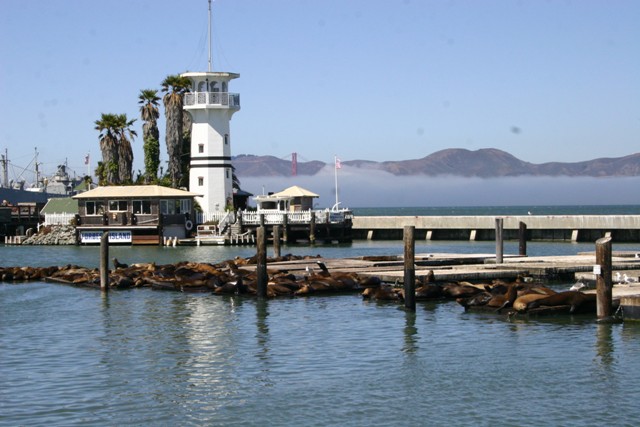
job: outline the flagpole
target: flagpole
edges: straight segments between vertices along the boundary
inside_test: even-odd
[[[335,201],[336,199],[335,206],[334,206],[337,211],[338,208],[339,201],[338,186],[338,160],[337,156],[334,156],[334,165],[335,185]]]

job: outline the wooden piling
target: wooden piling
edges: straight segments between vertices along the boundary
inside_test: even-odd
[[[612,253],[611,236],[596,240],[596,269],[599,269],[596,275],[597,315],[598,322],[606,322],[612,320]]]
[[[519,230],[518,234],[519,240],[519,255],[522,256],[526,256],[527,254],[527,224],[521,221],[519,223]]]
[[[311,211],[311,215],[309,227],[309,243],[314,244],[316,239],[315,234],[316,217],[315,212]]]
[[[284,215],[283,213],[283,227],[282,238],[285,243],[289,242],[289,231],[288,216],[286,212]]]
[[[503,250],[504,246],[503,233],[503,218],[495,218],[495,229],[496,251],[496,264],[503,264]]]
[[[108,239],[109,233],[108,231],[104,231],[101,237],[100,242],[100,284],[102,292],[107,292],[109,288],[109,244]]]
[[[280,239],[280,226],[278,225],[274,225],[273,228],[273,241],[274,257],[278,258],[281,256]]]
[[[265,226],[257,227],[257,255],[256,259],[257,289],[257,297],[266,297],[267,293],[267,286],[268,278],[267,274],[266,249],[266,235]]]
[[[405,307],[410,310],[415,311],[416,309],[415,292],[415,226],[404,226],[404,291]]]

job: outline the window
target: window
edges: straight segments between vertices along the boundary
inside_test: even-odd
[[[151,202],[147,200],[135,200],[132,202],[133,206],[133,213],[136,214],[151,214]]]
[[[204,153],[204,144],[198,144],[198,153]]]
[[[128,207],[128,204],[126,200],[113,200],[109,201],[109,211],[112,212],[122,212],[122,211],[126,212]]]
[[[181,199],[180,202],[180,211],[183,213],[189,213],[191,210],[191,200],[189,199]]]
[[[104,205],[102,201],[87,201],[85,207],[86,205],[86,215],[102,215],[104,212]]]
[[[206,92],[206,82],[204,81],[202,81],[198,83],[197,93],[198,92]]]
[[[204,184],[204,178],[202,177],[198,177],[198,186],[203,186]]]
[[[170,215],[175,214],[186,213],[191,211],[191,199],[172,199],[168,200],[160,200],[160,210],[161,214],[168,214]]]
[[[224,136],[224,144],[227,145],[229,144],[229,136],[230,135],[226,134]]]
[[[229,171],[227,168],[226,173],[226,177],[228,180],[229,176]]]

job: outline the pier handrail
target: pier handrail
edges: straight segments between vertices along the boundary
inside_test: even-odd
[[[263,209],[259,211],[247,211],[242,213],[242,220],[244,224],[251,225],[256,225],[260,223],[260,215],[264,215],[264,221],[266,225],[274,225],[283,224],[285,215],[289,224],[309,224],[311,221],[311,213],[315,213],[316,223],[339,223],[352,218],[352,211],[344,210],[337,211],[321,210],[311,211],[313,210],[285,212],[275,209]]]
[[[71,220],[75,218],[75,213],[48,213],[43,216],[45,216],[45,221],[43,225],[66,225],[70,224]]]

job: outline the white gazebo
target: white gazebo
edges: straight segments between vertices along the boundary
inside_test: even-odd
[[[257,204],[257,208],[258,212],[263,211],[279,211],[290,212],[310,210],[313,209],[313,199],[318,198],[319,195],[301,187],[297,186],[293,186],[277,193],[273,193],[268,195],[260,195],[253,198]]]

